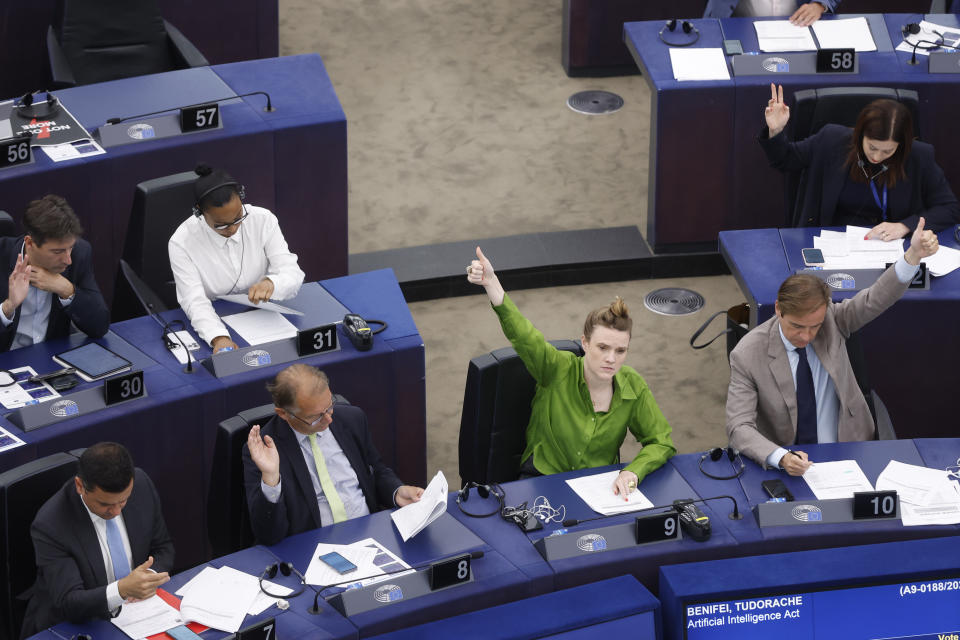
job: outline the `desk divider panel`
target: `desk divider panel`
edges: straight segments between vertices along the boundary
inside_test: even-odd
[[[865,523],[871,520],[859,519],[855,520],[853,516],[853,498],[841,498],[837,499],[799,501],[793,502],[773,502],[759,503],[754,508],[760,527],[777,526],[811,526],[836,523]],[[900,520],[900,508],[898,500],[896,507],[896,515],[894,519]],[[882,522],[891,518],[873,520],[877,522]]]

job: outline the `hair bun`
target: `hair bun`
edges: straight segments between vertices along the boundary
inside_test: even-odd
[[[625,318],[629,317],[628,307],[622,297],[616,296],[613,302],[610,304],[609,309],[611,313],[618,317]]]
[[[210,175],[214,171],[209,165],[203,164],[198,164],[195,168],[195,172],[198,176],[202,177]]]

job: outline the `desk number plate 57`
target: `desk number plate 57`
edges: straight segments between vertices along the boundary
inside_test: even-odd
[[[145,388],[142,371],[136,371],[126,374],[109,378],[104,381],[104,397],[106,406],[107,406],[144,396]]]
[[[183,133],[217,128],[219,125],[219,107],[217,103],[210,103],[183,108],[180,112],[181,130]]]

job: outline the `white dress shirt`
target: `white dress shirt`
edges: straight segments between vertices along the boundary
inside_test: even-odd
[[[181,224],[169,240],[168,250],[179,302],[199,337],[209,344],[217,336],[230,336],[228,331],[214,310],[211,301],[220,295],[244,292],[266,276],[275,284],[271,299],[282,300],[294,297],[298,292],[305,274],[298,266],[296,255],[291,253],[279,227],[276,216],[266,209],[250,205],[244,205],[248,215],[235,234],[228,238],[222,236],[212,229],[203,217],[192,216]]]
[[[107,541],[106,520],[95,514],[83,503],[90,517],[96,532],[105,566],[108,584],[106,589],[107,603],[108,610],[113,611],[122,605],[124,600],[119,593],[118,582],[114,573],[113,564]],[[114,518],[118,526],[129,566],[133,569],[132,553],[124,521],[121,513]]]
[[[15,335],[10,348],[15,349],[42,342],[45,340],[52,303],[52,293],[37,288],[31,285],[25,298],[20,307],[20,318]],[[12,317],[8,318],[3,312],[0,305],[0,322],[5,328],[13,322],[17,310],[13,311]],[[71,303],[75,296],[68,299],[60,299],[61,305],[65,307]],[[24,250],[21,246],[21,256]]]
[[[370,513],[356,474],[331,430],[328,428],[316,434],[317,442],[325,461],[328,472],[343,503],[347,518],[351,519],[366,515]],[[320,512],[321,526],[334,524],[332,511],[321,487],[312,450],[308,436],[291,429],[298,440],[311,480]],[[280,498],[282,486],[282,480],[272,487],[261,481],[261,489],[265,498],[270,502],[276,504]],[[291,428],[287,425],[280,428]]]

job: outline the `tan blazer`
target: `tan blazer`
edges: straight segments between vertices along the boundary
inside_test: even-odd
[[[796,391],[786,350],[780,335],[777,315],[748,332],[730,354],[731,373],[726,408],[729,445],[765,467],[768,456],[779,447],[790,447],[796,440],[797,408]],[[874,438],[875,426],[867,404],[857,383],[846,351],[845,341],[848,336],[872,320],[898,300],[908,286],[898,280],[894,268],[889,268],[871,287],[860,292],[853,298],[829,305],[823,324],[811,345],[834,383],[840,404],[838,420],[838,441],[868,440]]]

